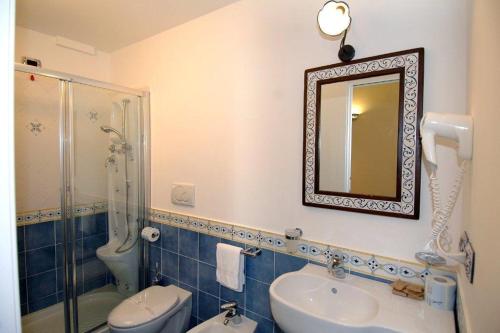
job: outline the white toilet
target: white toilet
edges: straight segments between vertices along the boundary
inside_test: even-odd
[[[121,244],[115,240],[112,240],[105,245],[97,249],[96,254],[99,259],[103,261],[112,273],[115,278],[118,292],[126,297],[132,296],[138,292],[139,282],[138,280],[139,276],[138,272],[139,268],[139,248],[138,244],[134,245],[133,247],[122,253],[117,253],[116,250]]]
[[[111,333],[182,333],[187,331],[189,324],[192,306],[192,293],[172,285],[171,285],[166,287],[156,286],[152,286],[123,301],[122,303],[112,310],[108,317],[108,325]]]

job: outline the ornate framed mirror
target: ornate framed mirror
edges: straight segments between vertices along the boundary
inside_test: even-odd
[[[419,136],[419,123],[422,115],[424,62],[424,48],[419,48],[361,59],[350,62],[309,69],[305,71],[304,92],[303,198],[303,205],[414,219],[419,218],[421,150]]]

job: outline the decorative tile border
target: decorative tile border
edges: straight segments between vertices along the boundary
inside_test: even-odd
[[[452,270],[428,268],[421,264],[353,250],[303,239],[298,243],[296,253],[287,253],[284,236],[279,234],[214,220],[155,209],[151,209],[149,219],[154,222],[173,226],[244,243],[249,245],[297,256],[324,265],[330,257],[342,258],[347,269],[364,275],[391,281],[401,279],[419,284],[423,284],[426,276],[434,274],[441,275],[456,275]]]
[[[173,226],[244,243],[249,245],[297,256],[324,265],[331,256],[343,259],[345,267],[354,272],[391,281],[398,279],[403,279],[414,283],[423,284],[426,276],[431,274],[444,275],[456,274],[452,271],[444,269],[427,268],[423,265],[416,263],[335,246],[335,245],[316,242],[303,239],[298,243],[296,253],[287,253],[284,236],[279,234],[214,220],[155,209],[150,209],[149,220],[159,223]],[[61,220],[61,210],[57,208],[33,211],[17,214],[17,226],[28,225],[51,221]],[[75,210],[75,216],[84,216],[107,212],[107,202],[97,202],[92,204],[77,206]]]
[[[61,219],[61,208],[54,208],[52,209],[47,209],[31,211],[19,213],[18,212],[16,221],[18,226],[28,225],[52,221],[56,221]],[[97,202],[92,204],[82,205],[78,205],[74,210],[75,216],[86,216],[100,213],[107,212],[107,202]]]

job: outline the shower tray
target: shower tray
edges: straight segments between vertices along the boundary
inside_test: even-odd
[[[126,298],[116,291],[116,286],[109,285],[98,289],[90,293],[85,294],[78,297],[79,321],[79,333],[89,332],[105,323],[106,323],[109,312]],[[63,303],[61,302],[36,312],[23,316],[22,323],[23,333],[64,333],[64,314]]]

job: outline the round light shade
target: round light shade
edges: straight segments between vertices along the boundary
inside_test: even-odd
[[[325,4],[318,14],[318,23],[321,31],[328,35],[335,36],[339,35],[343,32],[349,27],[351,20],[349,13],[349,8],[347,4],[343,2],[339,2],[331,0],[326,3]]]

